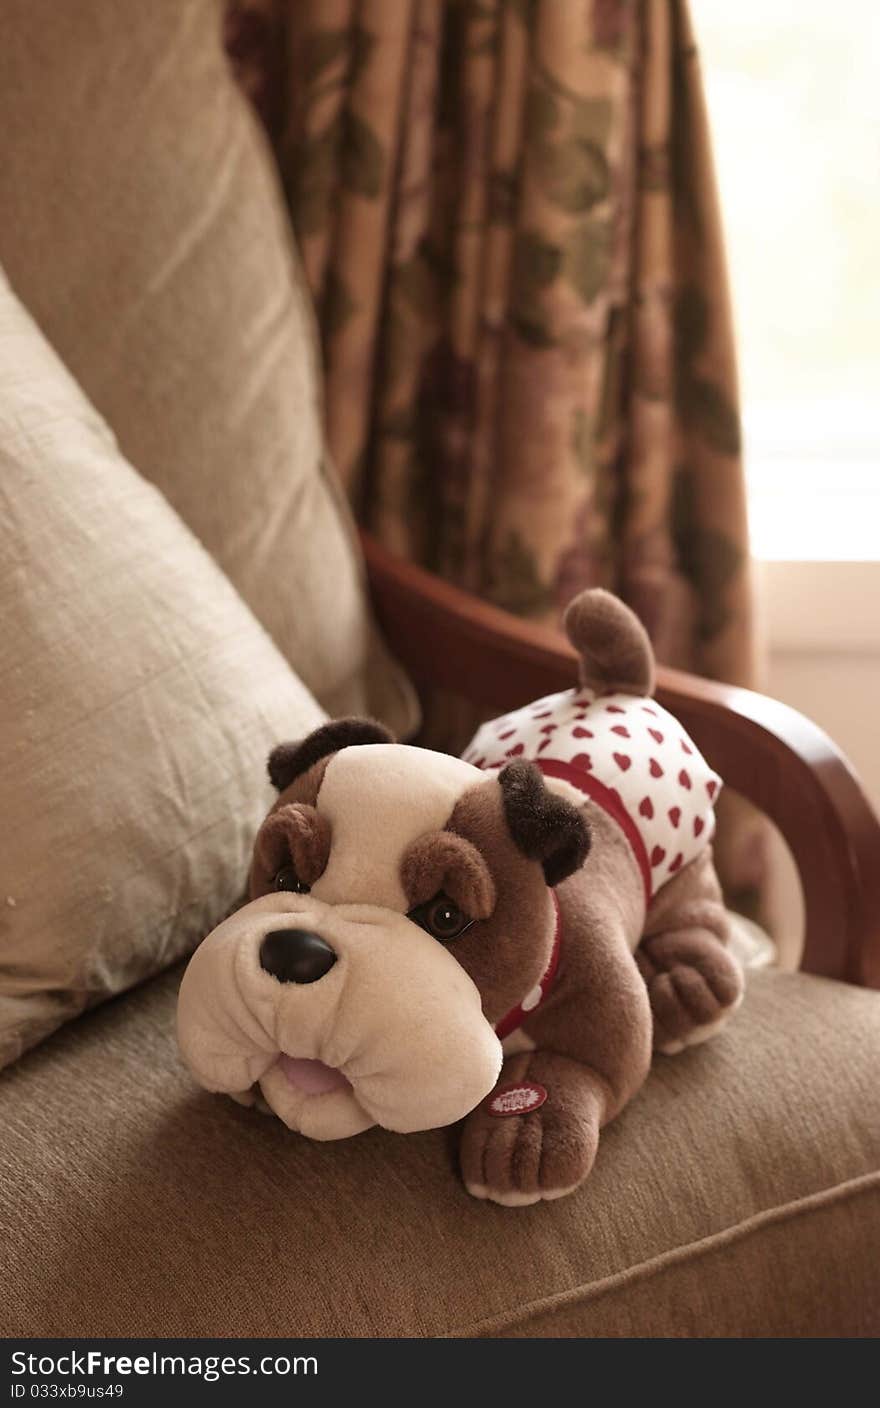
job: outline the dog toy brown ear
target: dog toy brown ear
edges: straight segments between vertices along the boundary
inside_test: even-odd
[[[540,769],[526,760],[516,760],[507,765],[499,774],[505,816],[512,838],[520,850],[530,859],[541,861],[547,885],[555,886],[579,869],[588,854],[591,839],[588,823],[576,806],[546,788]]]
[[[292,781],[321,759],[346,747],[371,744],[384,744],[396,742],[393,736],[381,723],[366,718],[351,717],[327,722],[302,740],[278,744],[269,755],[268,764],[269,777],[274,787],[280,792],[290,785]]]
[[[569,639],[581,658],[580,674],[583,684],[599,694],[620,692],[650,697],[655,688],[655,666],[653,649],[646,631],[634,612],[617,597],[601,589],[582,591],[566,608],[563,624]]]

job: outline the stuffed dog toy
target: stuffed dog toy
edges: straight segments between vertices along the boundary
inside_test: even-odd
[[[354,718],[328,723],[303,740],[274,748],[268,770],[280,796],[257,835],[250,878],[251,902],[220,925],[196,950],[181,984],[178,1025],[182,1053],[200,1084],[272,1111],[289,1127],[315,1139],[341,1139],[377,1124],[404,1133],[463,1121],[459,1161],[470,1193],[512,1206],[558,1197],[577,1187],[591,1169],[601,1129],[640,1088],[655,1048],[672,1054],[716,1031],[741,999],[742,975],[727,949],[728,923],[712,862],[713,805],[720,783],[675,719],[653,701],[654,661],[647,635],[631,611],[608,593],[591,590],[570,605],[564,624],[582,662],[580,687],[549,697],[481,727],[462,759],[395,743],[380,724]]]

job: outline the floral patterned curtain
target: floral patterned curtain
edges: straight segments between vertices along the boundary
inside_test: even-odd
[[[275,145],[322,333],[328,443],[360,518],[385,544],[517,614],[552,622],[577,589],[599,583],[619,592],[641,614],[662,661],[734,682],[751,683],[754,666],[745,505],[731,316],[698,57],[685,0],[236,0],[228,14],[229,49]]]

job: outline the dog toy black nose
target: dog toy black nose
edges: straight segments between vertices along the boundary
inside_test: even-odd
[[[260,947],[259,957],[262,968],[283,983],[309,984],[323,977],[335,964],[337,956],[328,943],[317,933],[304,930],[289,929],[269,932],[265,936]]]

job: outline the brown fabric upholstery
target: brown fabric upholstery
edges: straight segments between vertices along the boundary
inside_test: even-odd
[[[309,1144],[258,1113],[194,1090],[181,1069],[172,1038],[177,971],[73,1024],[0,1077],[0,1233],[5,1271],[0,1330],[5,1335],[557,1335],[864,1335],[880,1333],[880,995],[800,975],[756,974],[740,1015],[716,1040],[673,1059],[660,1058],[642,1094],[605,1133],[594,1172],[581,1191],[556,1203],[511,1210],[472,1201],[457,1181],[449,1132],[403,1137],[374,1130],[342,1144]]]

